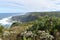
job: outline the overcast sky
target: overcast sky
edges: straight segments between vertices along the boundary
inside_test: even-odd
[[[36,12],[41,11],[60,11],[60,0],[0,0],[0,13],[16,13],[23,12],[36,11]]]

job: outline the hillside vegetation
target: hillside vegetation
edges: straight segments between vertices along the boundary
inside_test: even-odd
[[[21,22],[26,22],[33,21],[39,18],[39,17],[48,15],[49,17],[53,16],[60,17],[60,12],[29,12],[24,15],[16,16],[14,16],[12,17],[11,20]]]
[[[60,13],[58,12],[40,12],[42,13],[38,12],[31,12],[25,15],[20,16],[16,16],[12,17],[12,20],[17,21],[13,23],[12,24],[10,28],[4,28],[2,25],[0,28],[0,38],[3,40],[60,40],[60,15],[59,17]],[[23,20],[24,20],[24,21],[23,22]]]

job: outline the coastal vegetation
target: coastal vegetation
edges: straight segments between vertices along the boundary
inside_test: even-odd
[[[42,14],[40,15],[39,11],[38,14],[35,12],[35,14],[33,13],[30,14],[30,13],[27,16],[24,17],[22,16],[23,18],[19,20],[15,18],[17,16],[13,17],[14,20],[17,22],[12,23],[12,25],[10,26],[10,28],[4,28],[4,26],[0,25],[0,37],[2,40],[60,40],[60,17],[59,17],[55,15],[54,17],[52,14],[50,15],[48,12],[46,15]],[[22,22],[20,20],[25,19],[25,21],[22,21]],[[48,16],[47,14],[49,14]],[[18,21],[16,21],[16,20],[18,20]],[[20,17],[17,17],[20,18]],[[54,14],[54,13],[53,14]],[[39,15],[38,14],[39,14]],[[38,15],[38,16],[37,15]],[[42,16],[41,15],[42,15]],[[44,15],[44,16],[43,15]],[[50,15],[50,16],[49,16]],[[52,16],[51,15],[52,15]],[[16,20],[15,20],[16,19]],[[29,19],[29,20],[28,20]]]

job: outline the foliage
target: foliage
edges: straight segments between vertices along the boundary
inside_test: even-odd
[[[41,31],[39,30],[38,29],[37,34],[35,34],[31,31],[27,31],[20,34],[20,36],[23,40],[50,40],[54,39],[54,37],[48,33],[44,32],[46,31]],[[21,37],[21,36],[22,36],[23,37]]]
[[[2,33],[4,28],[1,24],[0,27],[0,33]]]
[[[60,18],[54,16],[52,17],[44,16],[46,17],[41,17],[37,20],[35,22],[33,26],[31,26],[33,27],[28,30],[34,31],[37,32],[35,31],[41,30],[45,30],[47,32],[53,32],[53,33],[57,31],[60,31]]]
[[[25,36],[26,35],[28,36],[27,34],[31,35],[29,33],[33,32],[32,33],[35,37],[35,33],[37,36],[38,37],[41,37],[39,36],[46,37],[48,34],[48,36],[52,36],[51,35],[55,37],[53,38],[58,38],[56,36],[57,32],[60,32],[60,18],[59,17],[51,16],[52,17],[48,16],[45,16],[41,17],[43,16],[40,17],[36,20],[23,23],[15,22],[11,25],[11,28],[14,28],[15,26],[15,28],[13,31],[17,31],[15,29],[16,29],[18,29],[17,30],[20,34],[22,31],[29,31],[27,32],[28,33],[24,32],[27,33],[23,35],[23,40],[32,40],[30,37],[30,35],[27,39]],[[42,34],[38,33],[37,32],[40,30]],[[1,32],[0,30],[1,33],[3,28],[1,27],[0,27]],[[19,26],[18,28],[16,28],[16,27]],[[18,35],[17,33],[16,35]],[[32,32],[29,32],[30,31]],[[44,31],[46,32],[43,32]],[[20,36],[19,35],[19,37],[20,37]],[[33,36],[33,38],[34,38],[34,37]],[[38,38],[38,39],[39,39],[40,38]]]
[[[17,22],[13,22],[15,23],[12,23],[11,27],[18,26],[20,26],[21,23]]]

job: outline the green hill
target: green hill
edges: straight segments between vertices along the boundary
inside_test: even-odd
[[[49,17],[53,16],[60,17],[60,12],[29,12],[24,15],[16,16],[14,16],[12,17],[11,20],[21,22],[26,22],[33,21],[39,18],[39,17],[48,15]]]

